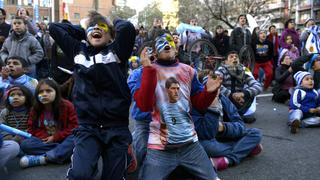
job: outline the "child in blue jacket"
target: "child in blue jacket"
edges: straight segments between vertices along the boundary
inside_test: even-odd
[[[131,98],[130,91],[127,84],[128,60],[132,52],[135,39],[135,28],[130,22],[118,19],[113,21],[114,28],[110,21],[95,11],[91,11],[83,24],[85,29],[64,23],[51,23],[49,27],[50,34],[66,55],[70,61],[74,61],[74,74],[75,82],[73,90],[73,101],[76,108],[79,123],[79,127],[75,132],[75,147],[72,159],[72,163],[67,175],[68,179],[91,179],[96,171],[99,158],[102,155],[103,163],[103,170],[101,179],[124,179],[126,172],[128,156],[128,147],[132,140],[131,134],[128,128],[129,118],[129,109],[131,102]]]
[[[319,118],[320,110],[320,101],[319,94],[314,88],[314,82],[313,78],[309,72],[303,71],[298,71],[294,76],[297,86],[291,96],[290,100],[290,104],[289,119],[288,123],[291,127],[291,133],[297,133],[299,126],[305,127],[309,127],[320,126],[320,116]]]
[[[213,164],[217,170],[223,170],[233,165],[237,165],[246,157],[259,154],[262,150],[262,146],[260,143],[262,138],[262,134],[260,130],[255,128],[246,128],[239,114],[237,109],[228,98],[221,94],[213,101],[213,102],[206,112],[200,111],[193,109],[192,116],[199,139],[201,144],[210,158]]]

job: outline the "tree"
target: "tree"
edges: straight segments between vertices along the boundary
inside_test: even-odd
[[[163,17],[163,13],[159,10],[157,3],[154,3],[147,5],[143,10],[139,12],[138,17],[138,23],[144,25],[145,28],[148,29],[152,27],[154,18],[161,18]]]
[[[209,16],[209,19],[214,19],[222,22],[231,28],[234,28],[236,24],[235,20],[238,15],[243,14],[250,14],[254,16],[258,15],[264,8],[262,7],[266,4],[267,0],[203,0],[203,3],[204,7],[203,12]]]
[[[128,19],[134,16],[135,14],[136,16],[136,10],[132,9],[129,7],[125,5],[126,6],[115,6],[112,11],[112,15],[118,17],[122,19]]]
[[[179,8],[178,17],[180,21],[180,22],[189,23],[190,18],[197,18],[199,25],[209,30],[218,24],[216,20],[214,18],[210,17],[204,4],[203,1],[197,0],[180,0],[179,3]]]

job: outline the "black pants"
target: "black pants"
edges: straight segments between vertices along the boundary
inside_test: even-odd
[[[288,100],[290,99],[290,95],[288,91],[286,90],[281,90],[273,94],[272,100],[274,100],[276,102],[280,103],[284,103]]]
[[[132,139],[131,134],[127,126],[123,127],[117,127],[103,128],[88,126],[81,126],[75,130],[75,146],[71,160],[71,166],[68,171],[67,178],[71,180],[86,180],[93,179],[94,174],[96,171],[98,159],[102,156],[103,162],[102,174],[101,179],[104,180],[121,180],[126,178],[126,170],[128,162],[128,145],[131,144]]]

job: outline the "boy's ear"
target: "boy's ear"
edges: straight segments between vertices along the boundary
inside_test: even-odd
[[[30,70],[30,68],[28,67],[23,67],[23,71],[25,74],[29,72]]]

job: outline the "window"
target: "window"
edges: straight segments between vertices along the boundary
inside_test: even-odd
[[[17,4],[17,0],[7,0],[7,5],[16,5]]]
[[[78,13],[74,13],[74,18],[76,19],[80,19],[80,14]]]

